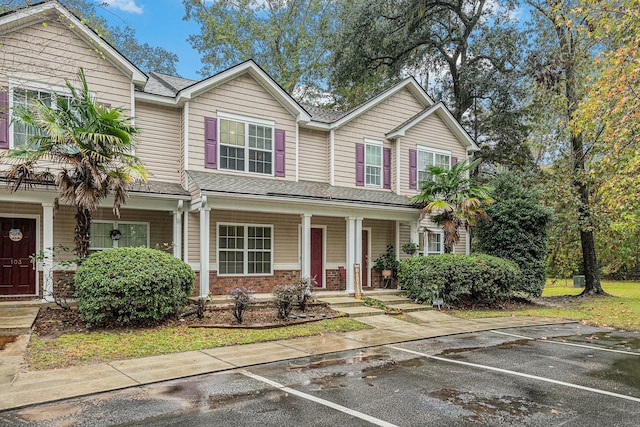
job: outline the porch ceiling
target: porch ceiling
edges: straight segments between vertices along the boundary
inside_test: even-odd
[[[314,200],[326,202],[347,203],[363,206],[374,206],[408,208],[418,208],[410,202],[406,196],[399,195],[387,190],[375,190],[332,186],[326,183],[306,181],[290,181],[223,174],[195,171],[187,171],[187,173],[200,190],[209,193],[217,193],[242,196],[261,196],[266,199],[270,197],[281,199],[304,200]]]

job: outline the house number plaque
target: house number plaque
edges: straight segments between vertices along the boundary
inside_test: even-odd
[[[21,241],[23,237],[23,234],[20,229],[10,229],[9,233],[9,237],[11,241],[17,242]]]

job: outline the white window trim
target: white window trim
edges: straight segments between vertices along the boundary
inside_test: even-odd
[[[11,149],[15,148],[14,143],[14,128],[13,119],[14,97],[14,92],[16,89],[21,90],[27,90],[47,92],[62,96],[71,96],[71,92],[68,87],[57,85],[44,83],[36,81],[13,79],[9,80],[8,96],[9,118],[9,146]],[[94,101],[96,98],[95,93],[91,90],[90,95]]]
[[[238,223],[230,222],[216,222],[216,240],[215,244],[216,248],[216,254],[217,274],[218,277],[248,277],[273,276],[274,272],[274,266],[275,262],[274,255],[275,237],[273,224]],[[270,273],[256,273],[248,274],[248,254],[249,250],[247,244],[243,249],[244,256],[243,259],[243,273],[239,274],[235,273],[231,274],[220,274],[220,259],[219,230],[220,226],[233,226],[237,227],[241,226],[245,228],[246,231],[248,227],[252,227],[269,228],[271,231],[271,247],[270,252],[271,258]],[[245,233],[244,239],[248,240],[248,233]],[[260,252],[267,252],[263,250]]]
[[[425,171],[418,166],[420,158],[420,153],[430,153],[434,155],[434,161],[435,159],[435,155],[445,155],[449,157],[449,170],[452,166],[452,156],[451,151],[447,150],[433,148],[425,146],[417,145],[417,156],[416,160],[417,164],[417,180],[419,184],[420,180],[420,173]]]
[[[423,239],[424,241],[424,256],[431,256],[445,253],[444,252],[444,233],[442,230],[434,229],[425,230]],[[429,252],[429,233],[437,234],[440,235],[440,248],[439,252]]]
[[[383,141],[373,139],[365,138],[364,141],[364,181],[365,187],[378,188],[383,188],[384,184],[384,146]],[[368,165],[366,156],[367,146],[375,146],[380,148],[380,165]],[[368,166],[379,167],[380,171],[380,183],[379,185],[367,183],[367,175],[366,171]]]
[[[145,225],[147,229],[147,238],[146,247],[149,248],[150,246],[150,223],[142,221],[120,221],[98,220],[93,220],[92,224],[98,223],[103,224],[111,224],[114,229],[118,229],[119,224],[124,224]],[[113,240],[112,241],[113,246],[109,247],[96,247],[90,246],[88,250],[98,251],[116,248],[120,247],[119,246],[119,241]]]
[[[258,118],[240,115],[232,113],[217,112],[217,116],[216,137],[218,142],[216,152],[218,168],[223,171],[233,172],[259,176],[275,176],[275,129],[275,120]],[[220,151],[222,144],[220,136],[221,130],[220,119],[244,123],[245,127],[245,146],[243,147],[245,151],[245,170],[228,169],[221,167],[221,158]],[[249,143],[249,126],[250,124],[271,128],[272,149],[271,150],[271,173],[269,174],[249,171],[249,160],[248,151],[250,150]],[[232,145],[224,144],[227,147]],[[262,152],[267,150],[258,150]]]

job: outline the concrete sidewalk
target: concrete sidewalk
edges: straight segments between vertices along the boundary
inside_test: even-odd
[[[565,323],[573,323],[549,318],[517,317],[468,320],[456,318],[437,311],[407,313],[409,323],[391,316],[381,315],[358,318],[361,322],[371,325],[372,329],[262,343],[217,348],[136,359],[124,360],[46,371],[20,372],[13,377],[0,376],[0,410],[4,410],[163,381],[239,368],[254,365],[302,357],[455,334],[504,328]]]

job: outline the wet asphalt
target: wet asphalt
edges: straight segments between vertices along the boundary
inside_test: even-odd
[[[155,426],[362,426],[366,425],[427,426],[503,425],[516,426],[640,426],[640,334],[595,328],[577,324],[562,325],[515,328],[457,335],[290,360],[219,373],[160,383],[0,413],[0,425],[38,426],[97,425]]]

